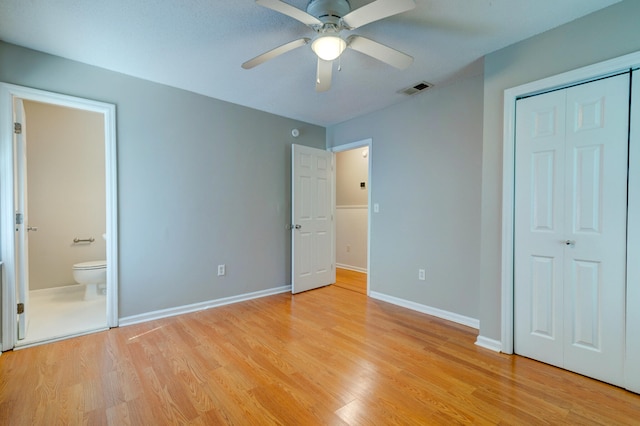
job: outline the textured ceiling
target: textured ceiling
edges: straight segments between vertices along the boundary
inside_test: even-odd
[[[416,0],[417,7],[412,11],[369,24],[351,32],[367,37],[410,54],[416,60],[407,70],[399,70],[349,49],[342,55],[340,73],[334,68],[332,88],[324,93],[315,93],[316,60],[310,46],[304,46],[250,70],[240,68],[243,62],[263,52],[292,40],[314,34],[308,27],[291,18],[257,5],[253,0],[0,0],[0,39],[15,44],[276,114],[324,126],[334,124],[403,101],[407,97],[396,92],[423,80],[439,85],[474,70],[473,63],[486,54],[618,2],[617,0]],[[291,5],[306,9],[307,0],[287,0]],[[352,10],[367,3],[371,0],[351,0]]]

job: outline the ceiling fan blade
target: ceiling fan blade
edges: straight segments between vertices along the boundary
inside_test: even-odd
[[[347,46],[352,49],[360,52],[386,63],[399,69],[404,69],[410,66],[414,58],[402,52],[361,36],[353,35],[347,39]]]
[[[342,20],[350,29],[354,29],[372,22],[394,15],[413,9],[416,5],[414,0],[377,0],[352,11],[343,17]]]
[[[310,42],[310,38],[303,38],[285,44],[281,46],[277,47],[254,58],[242,64],[242,68],[246,69],[250,69],[294,49],[305,45]]]
[[[318,19],[302,10],[280,0],[256,0],[256,3],[260,5],[291,17],[309,26],[316,26],[314,25],[322,26],[323,23]]]
[[[323,92],[329,90],[331,86],[333,63],[332,61],[326,61],[318,58],[317,72],[316,85],[316,92]]]

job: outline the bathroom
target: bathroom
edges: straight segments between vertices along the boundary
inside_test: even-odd
[[[15,346],[23,346],[107,328],[106,289],[106,214],[104,118],[100,113],[32,101],[24,100],[23,138],[26,144],[25,225],[26,261],[29,315],[25,336]]]

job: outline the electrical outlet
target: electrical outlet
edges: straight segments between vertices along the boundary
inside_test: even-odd
[[[352,246],[348,245],[346,247],[346,251],[348,254],[351,250],[351,247]]]
[[[425,269],[419,269],[418,274],[418,279],[423,281],[426,280],[426,273]]]
[[[379,205],[378,203],[374,203],[373,207],[374,209],[374,213],[379,213]]]
[[[224,264],[220,264],[222,265],[218,265],[217,270],[217,275],[220,276],[224,276],[226,273],[226,268]]]

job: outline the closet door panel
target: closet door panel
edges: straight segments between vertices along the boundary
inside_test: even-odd
[[[562,288],[564,247],[562,243],[564,224],[564,180],[563,171],[565,159],[564,139],[565,131],[565,91],[560,91],[517,101],[516,168],[514,270],[515,275],[514,300],[515,327],[514,346],[516,353],[557,366],[563,366],[563,293]]]
[[[565,368],[614,384],[624,385],[626,254],[627,178],[629,103],[629,73],[577,86],[567,89],[567,108],[565,182],[565,239],[571,243],[564,246],[564,323],[565,329],[564,362]]]

